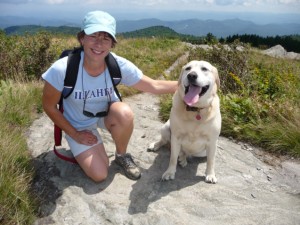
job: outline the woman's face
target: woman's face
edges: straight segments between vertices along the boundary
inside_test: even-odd
[[[109,34],[105,32],[97,32],[90,35],[86,35],[86,33],[81,39],[81,45],[83,46],[85,54],[87,55],[89,59],[94,59],[96,60],[103,59],[106,57],[113,45],[113,41]]]

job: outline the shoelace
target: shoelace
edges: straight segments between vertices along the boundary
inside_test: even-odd
[[[125,155],[123,158],[125,166],[130,168],[131,167],[132,168],[136,167],[136,166],[132,159],[130,155]]]

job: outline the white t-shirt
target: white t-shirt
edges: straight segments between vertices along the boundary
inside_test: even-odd
[[[84,53],[81,51],[81,58],[79,66],[77,79],[75,87],[72,93],[68,98],[64,99],[64,117],[78,130],[95,125],[99,118],[93,118],[83,115],[84,98],[86,99],[85,110],[94,113],[105,111],[107,110],[109,101],[119,101],[114,89],[109,72],[107,68],[102,74],[96,77],[93,77],[88,74],[83,67]],[[49,83],[61,93],[64,88],[64,82],[66,71],[68,57],[64,57],[64,58],[57,60],[41,77]],[[121,84],[128,86],[131,86],[137,83],[142,78],[143,74],[141,70],[136,67],[133,63],[113,53],[120,68],[122,76]]]

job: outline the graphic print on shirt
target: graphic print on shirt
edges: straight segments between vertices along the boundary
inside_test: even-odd
[[[107,88],[99,88],[92,90],[83,90],[85,91],[79,90],[75,90],[74,93],[74,99],[76,100],[80,100],[96,98],[100,98],[105,97],[106,100],[107,98],[107,96],[112,96],[113,92],[114,92],[113,87],[109,87]]]

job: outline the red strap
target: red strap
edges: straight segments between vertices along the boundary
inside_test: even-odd
[[[55,146],[59,146],[61,145],[62,135],[62,131],[58,126],[54,124],[54,136]]]
[[[58,127],[55,123],[54,125],[54,136],[55,146],[59,146],[61,145],[62,135],[62,131],[60,127]],[[63,110],[64,112],[62,101],[64,100],[60,99],[60,101],[58,105],[58,108],[61,113],[63,113]]]
[[[60,127],[58,127],[55,123],[54,126],[54,136],[55,144],[53,149],[55,154],[61,159],[69,162],[77,164],[77,162],[75,158],[73,157],[69,157],[58,152],[56,148],[56,146],[61,146],[62,135],[62,131]],[[60,102],[59,106],[59,110],[62,114],[63,112],[63,107],[62,102]]]
[[[61,159],[72,163],[76,164],[78,163],[74,157],[69,157],[58,152],[56,148],[56,146],[54,146],[54,153]]]

